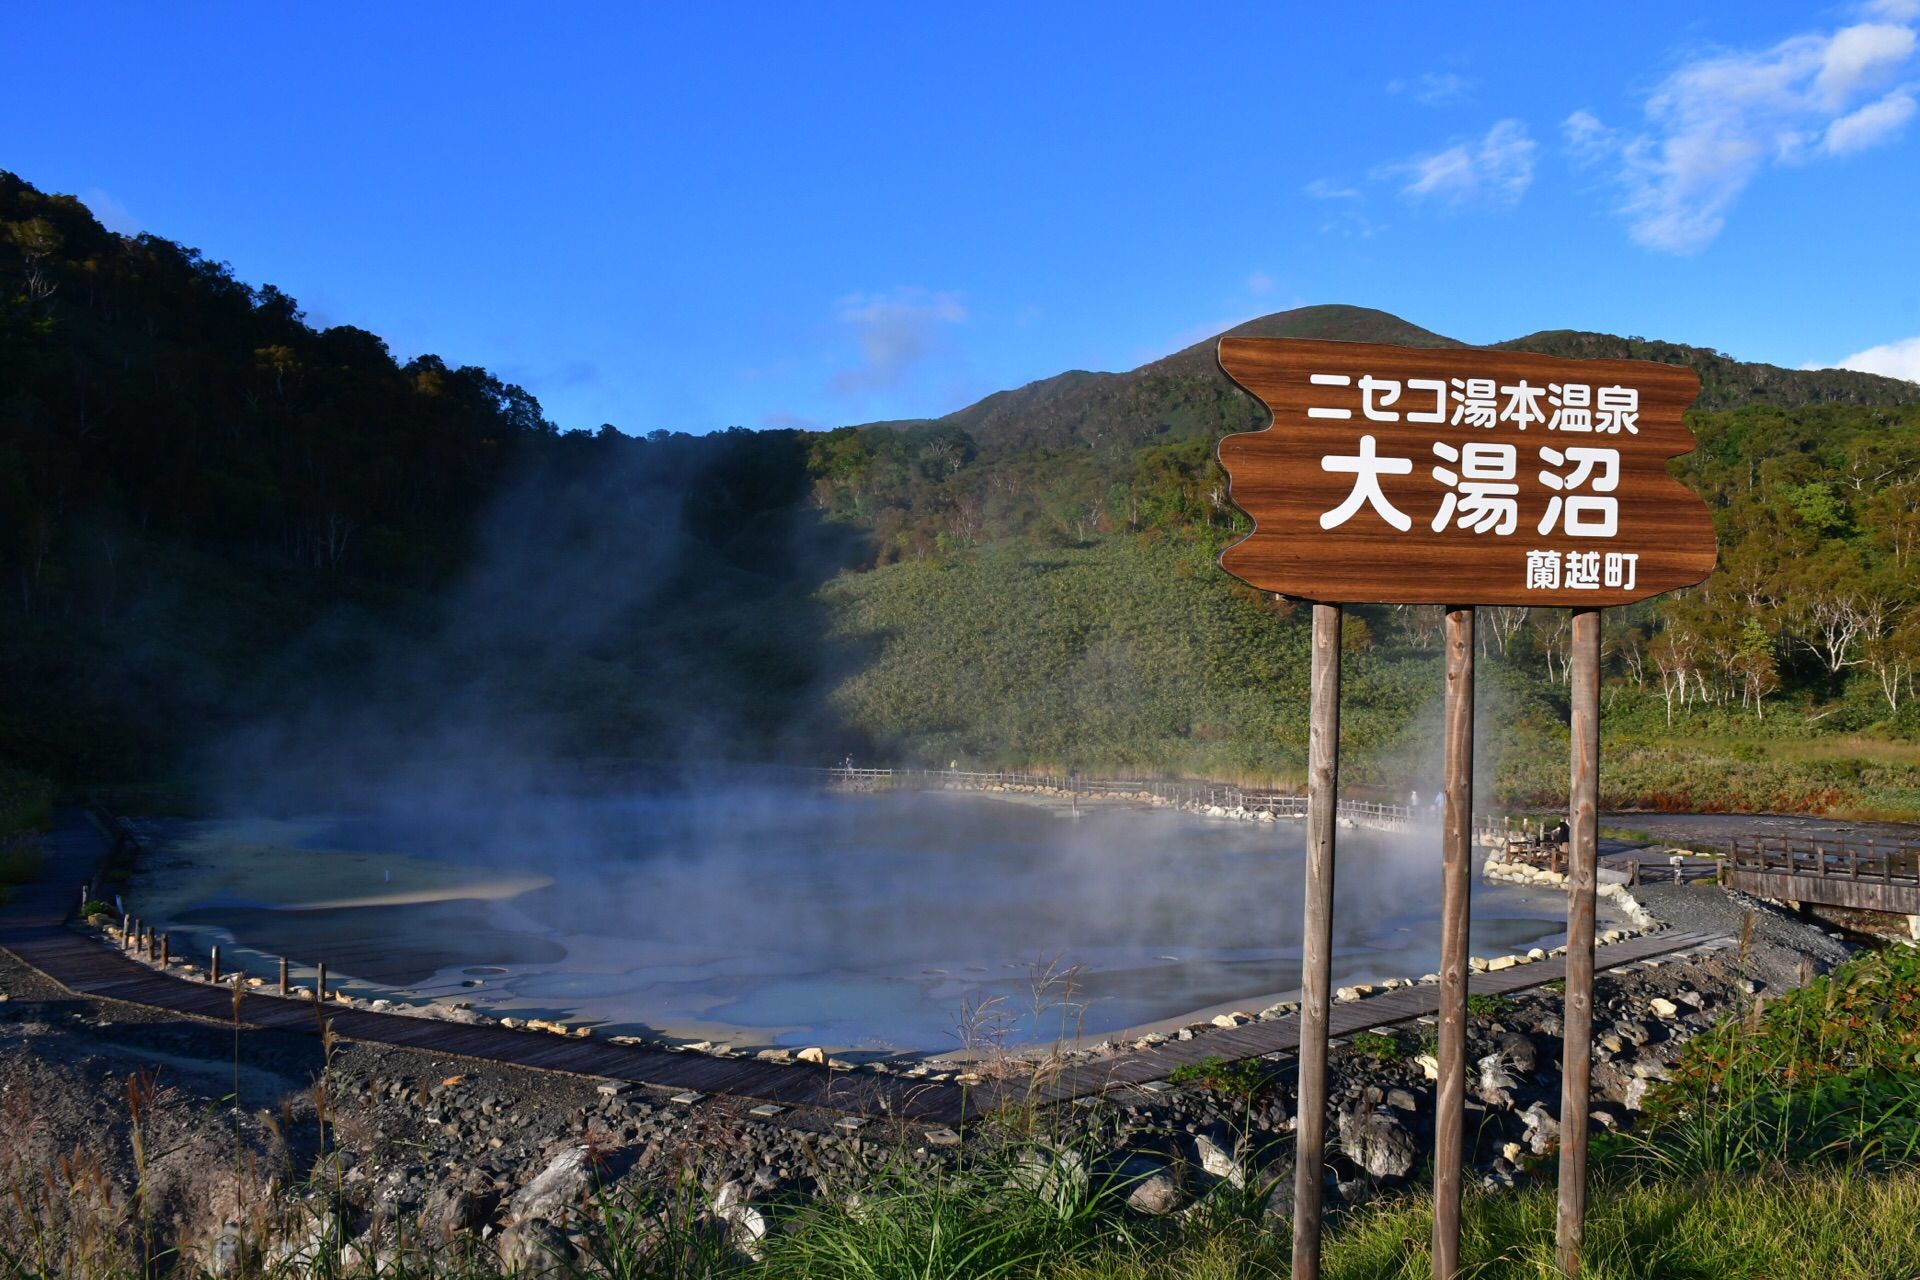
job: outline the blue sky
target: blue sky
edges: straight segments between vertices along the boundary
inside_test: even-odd
[[[1791,366],[1852,358],[1920,379],[1919,0],[1853,4],[1362,6],[955,6],[319,5],[171,6],[38,4],[8,16],[0,162],[42,188],[79,194],[115,229],[149,231],[191,244],[297,296],[316,323],[351,323],[384,335],[402,358],[430,351],[525,384],[563,427],[817,426],[938,413],[1065,368],[1126,369],[1255,315],[1309,302],[1370,304],[1471,342],[1566,326],[1671,338]]]

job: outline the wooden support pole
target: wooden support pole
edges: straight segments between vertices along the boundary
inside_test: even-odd
[[[220,953],[217,945],[210,948],[209,978],[211,982],[217,983],[221,981],[220,958]]]
[[[1556,1266],[1570,1280],[1579,1273],[1586,1201],[1595,946],[1601,620],[1599,609],[1573,610],[1570,669],[1571,699],[1570,859],[1563,1030]]]
[[[315,1004],[324,1004],[326,1000],[327,972],[325,963],[321,962],[317,966],[314,994]]]
[[[288,960],[284,957],[280,957],[278,973],[279,978],[278,989],[280,995],[284,997],[289,994],[289,971]]]
[[[165,968],[170,966],[170,935],[162,933],[159,940],[160,948],[159,958],[161,967]]]
[[[1432,1258],[1434,1280],[1453,1280],[1459,1269],[1459,1243],[1464,1153],[1466,1038],[1471,874],[1470,819],[1472,804],[1474,677],[1474,612],[1472,607],[1448,607],[1444,632],[1445,675],[1441,957],[1440,966],[1434,1208]]]
[[[1319,1280],[1327,1107],[1326,1089],[1338,776],[1339,716],[1342,610],[1339,605],[1313,605],[1310,711],[1309,780],[1296,1122],[1295,1177],[1291,1275],[1298,1280]]]

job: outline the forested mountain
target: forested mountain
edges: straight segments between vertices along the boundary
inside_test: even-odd
[[[1302,625],[1285,604],[1233,582],[1209,562],[1241,525],[1212,454],[1220,435],[1263,425],[1264,412],[1218,371],[1211,339],[1127,373],[1067,372],[931,420],[803,432],[629,435],[557,431],[531,396],[481,370],[425,356],[400,365],[374,334],[308,325],[294,300],[168,240],[106,232],[80,203],[0,173],[0,759],[85,781],[208,767],[211,760],[409,754],[887,756],[1289,775],[1304,747]],[[1920,387],[1869,375],[1745,364],[1705,348],[1556,330],[1502,344],[1541,352],[1665,359],[1702,371],[1701,449],[1675,464],[1717,509],[1724,568],[1703,588],[1610,617],[1611,716],[1703,735],[1760,714],[1769,734],[1913,736],[1920,530]],[[1403,777],[1427,752],[1434,620],[1428,610],[1355,610],[1347,730],[1360,776]],[[1521,735],[1560,733],[1564,614],[1486,611],[1487,687]],[[1232,332],[1442,345],[1453,341],[1376,310],[1329,305],[1265,316]],[[1555,775],[1517,751],[1497,783],[1512,794],[1549,794]],[[1849,782],[1853,800],[1920,795],[1910,767]],[[1637,796],[1672,790],[1693,766],[1677,755],[1633,785]],[[1782,773],[1750,760],[1739,772],[1757,787]]]

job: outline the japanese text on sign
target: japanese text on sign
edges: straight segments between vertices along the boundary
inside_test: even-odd
[[[1493,428],[1505,422],[1522,431],[1544,423],[1544,431],[1603,435],[1638,434],[1638,388],[1552,382],[1537,386],[1523,379],[1504,385],[1494,378],[1406,379],[1315,373],[1308,380],[1315,388],[1357,387],[1364,421]],[[1428,475],[1443,491],[1430,527],[1437,533],[1453,526],[1477,535],[1508,537],[1520,527],[1519,445],[1479,440],[1460,445],[1433,440]],[[1529,457],[1546,498],[1530,527],[1539,534],[1608,539],[1617,533],[1620,456],[1617,447],[1542,444]],[[1355,453],[1323,455],[1321,470],[1354,477],[1346,499],[1318,516],[1321,529],[1336,529],[1365,510],[1399,532],[1411,530],[1414,521],[1389,497],[1381,478],[1414,475],[1416,457],[1383,453],[1375,434],[1360,435]],[[1529,553],[1525,575],[1528,590],[1632,585],[1634,556],[1567,553],[1564,563],[1552,552]],[[1353,409],[1319,402],[1307,408],[1308,418],[1351,420]],[[1534,557],[1552,557],[1551,575]]]

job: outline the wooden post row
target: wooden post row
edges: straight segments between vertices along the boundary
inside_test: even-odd
[[[1599,728],[1600,610],[1579,608],[1572,613],[1571,663],[1570,862],[1563,1029],[1556,1265],[1569,1278],[1579,1275],[1586,1198],[1595,942]]]
[[[1312,616],[1308,813],[1301,981],[1302,992],[1296,1114],[1295,1182],[1292,1249],[1292,1276],[1319,1277],[1327,1106],[1326,1084],[1338,776],[1341,606],[1315,603]]]
[[[1472,798],[1474,679],[1474,610],[1470,607],[1449,607],[1446,612],[1443,643],[1445,663],[1444,754],[1442,825],[1442,922],[1439,1001],[1439,1076],[1436,1092],[1432,1267],[1436,1280],[1452,1280],[1458,1273],[1464,1151],[1466,1049],[1471,872],[1470,821]]]

